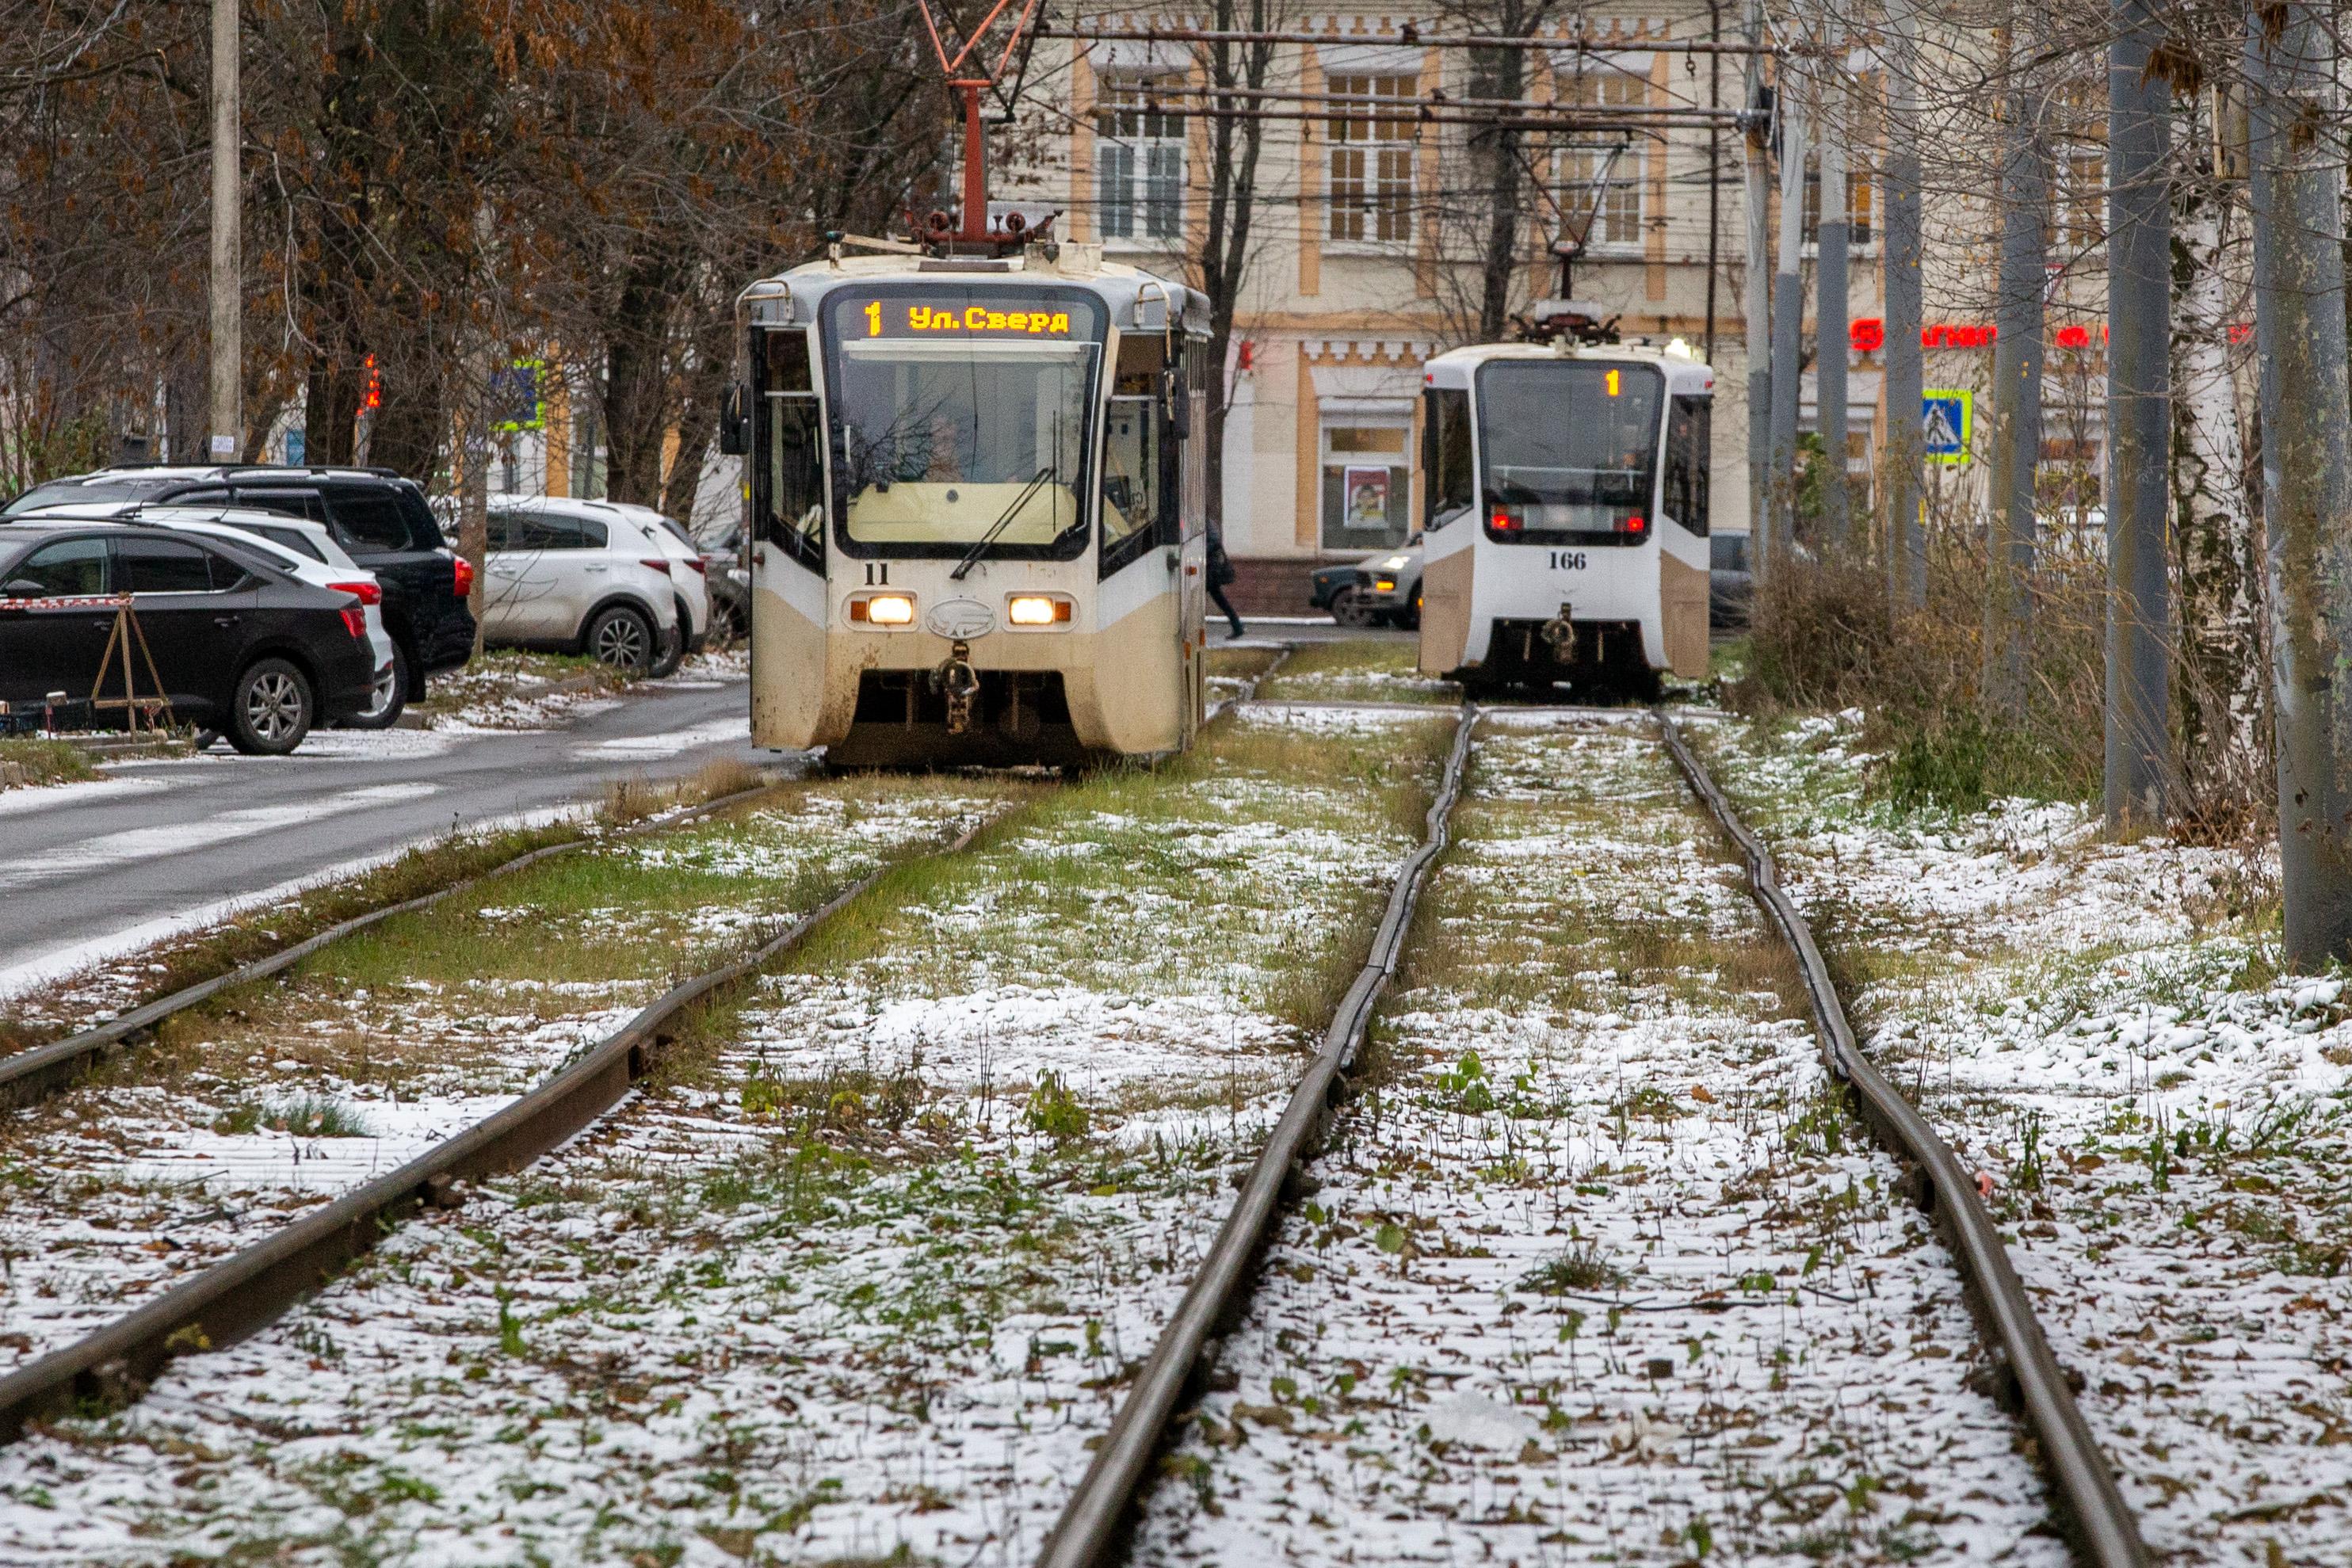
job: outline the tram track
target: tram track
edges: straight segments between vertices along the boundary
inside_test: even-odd
[[[467,891],[575,852],[697,821],[773,794],[784,785],[768,782],[691,806],[660,812],[606,834],[538,847],[416,896],[362,913],[268,954],[128,1009],[112,1018],[55,1040],[0,1057],[0,1112],[33,1105],[70,1089],[100,1064],[151,1039],[163,1023],[223,993],[273,977],[341,940],[405,915],[420,913]]]
[[[1742,855],[1750,894],[1797,967],[1827,1067],[1883,1145],[1913,1173],[1907,1193],[1944,1235],[1990,1359],[1995,1397],[2030,1433],[2059,1521],[2078,1560],[2103,1568],[2139,1568],[2149,1561],[2134,1521],[2118,1496],[2110,1467],[2089,1435],[1971,1177],[1911,1104],[1862,1057],[1807,925],[1779,888],[1776,867],[1685,744],[1670,716],[1657,715],[1660,740],[1706,814]],[[1252,1169],[1226,1220],[1036,1559],[1042,1568],[1087,1568],[1125,1561],[1159,1468],[1218,1358],[1219,1336],[1240,1327],[1283,1204],[1317,1186],[1307,1166],[1344,1091],[1344,1078],[1399,957],[1421,883],[1442,850],[1480,710],[1465,706],[1442,792],[1429,813],[1429,835],[1400,877],[1372,955],[1333,1020],[1316,1059]],[[1636,1303],[1631,1311],[1684,1312],[1696,1303]],[[1638,1452],[1649,1442],[1636,1424],[1633,1444]],[[1706,1536],[1693,1537],[1704,1556]]]
[[[677,983],[538,1086],[384,1176],[365,1183],[173,1287],[129,1313],[0,1376],[0,1445],[17,1439],[31,1422],[79,1409],[116,1407],[133,1400],[176,1355],[223,1348],[254,1333],[320,1288],[420,1209],[461,1207],[464,1183],[521,1168],[610,1112],[651,1071],[688,1012],[792,950],[902,863],[893,860],[869,872],[749,951]],[[276,973],[347,931],[321,935],[252,967],[247,980]],[[480,877],[348,924],[354,930],[456,894]],[[226,977],[171,998],[181,1011],[237,982]],[[993,818],[967,826],[931,854],[950,856],[968,847]],[[537,851],[497,869],[506,873],[581,845],[565,844]],[[695,809],[705,815],[767,792],[763,788]]]

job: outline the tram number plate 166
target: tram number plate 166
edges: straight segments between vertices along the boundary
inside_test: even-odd
[[[1549,566],[1554,570],[1580,570],[1585,569],[1588,563],[1586,553],[1581,551],[1555,550],[1549,552]]]

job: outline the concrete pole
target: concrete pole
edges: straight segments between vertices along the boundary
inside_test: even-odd
[[[240,456],[243,442],[241,363],[241,139],[239,0],[212,0],[212,110],[210,273],[209,455],[215,462],[233,462]]]
[[[1922,333],[1923,329],[1921,176],[1917,77],[1919,59],[1918,18],[1911,0],[1894,0],[1889,8],[1893,57],[1887,69],[1888,115],[1885,181],[1886,236],[1883,252],[1885,312],[1885,404],[1888,424],[1884,443],[1888,517],[1890,603],[1898,610],[1919,610],[1926,602],[1926,547],[1921,515]]]
[[[2049,182],[2048,154],[2042,135],[2039,101],[2030,84],[2021,81],[2011,87],[2002,134],[2001,226],[1993,378],[1994,436],[1988,526],[1988,572],[1982,688],[1990,712],[2011,722],[2022,716],[2026,700],[2032,587],[2038,534],[2034,486],[2040,449],[2043,343],[2042,293],[2045,282]]]
[[[1766,131],[1752,128],[1744,140],[1746,261],[1744,283],[1743,328],[1747,370],[1751,570],[1762,571],[1762,549],[1769,529],[1771,377],[1769,315],[1770,264],[1769,243],[1769,144]],[[1749,55],[1746,108],[1755,111],[1761,103],[1760,57]],[[1761,43],[1761,0],[1750,0],[1746,39],[1752,47]]]
[[[2345,168],[2337,139],[2305,128],[2331,125],[2335,110],[2327,16],[2304,0],[2250,5],[2248,26],[2260,71],[2251,88],[2258,344],[2265,363],[2263,458],[2271,595],[2278,801],[2286,963],[2305,973],[2352,955],[2352,705],[2347,705],[2344,674],[2352,654],[2352,386],[2347,386],[2342,212]]]
[[[2105,815],[2109,831],[2163,821],[2168,811],[2175,769],[2169,727],[2170,653],[2173,638],[2167,552],[2170,451],[2171,202],[2168,178],[2170,84],[2147,73],[2152,50],[2164,36],[2148,0],[2116,0],[2109,57],[2109,214],[2107,592],[2105,637]]]
[[[1772,374],[1768,486],[1770,522],[1765,549],[1767,571],[1780,564],[1771,557],[1794,543],[1795,503],[1794,466],[1801,398],[1802,292],[1801,276],[1801,226],[1806,146],[1801,102],[1802,78],[1785,58],[1780,89],[1781,178],[1778,256],[1772,299]]]
[[[1845,471],[1848,433],[1847,382],[1850,329],[1848,297],[1849,221],[1846,158],[1846,102],[1841,69],[1830,62],[1819,76],[1820,193],[1816,279],[1817,430],[1822,439],[1825,465],[1823,508],[1824,543],[1830,550],[1843,550],[1849,541],[1849,504]],[[1823,38],[1830,34],[1824,18]]]

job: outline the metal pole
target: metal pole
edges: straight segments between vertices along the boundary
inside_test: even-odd
[[[2109,830],[2165,820],[2174,769],[2169,734],[2169,653],[2172,637],[2167,554],[2170,445],[2169,362],[2171,208],[2168,180],[2169,84],[2147,73],[2151,54],[2164,35],[2147,0],[2116,0],[2109,58],[2109,212],[2107,603],[2105,633],[2105,815]]]
[[[2333,124],[2332,56],[2326,20],[2305,0],[2248,7],[2249,53],[2259,56],[2251,101],[2259,346],[2265,364],[2263,461],[2273,632],[2272,642],[2285,964],[2305,973],[2352,954],[2352,708],[2346,704],[2344,670],[2352,649],[2352,387],[2347,387],[2342,198],[2346,174],[2337,139],[2307,129]]]
[[[1988,578],[1982,685],[1990,711],[2012,723],[2024,716],[2036,538],[2035,484],[2040,445],[2048,172],[2035,92],[2012,63],[2017,78],[2011,88],[2002,140],[2001,232],[1993,368],[1994,444],[1988,524]],[[2007,58],[2015,62],[2026,51],[2010,50]]]
[[[215,462],[233,462],[239,456],[243,444],[241,365],[241,154],[239,0],[212,0],[212,108],[210,274],[209,454]]]
[[[1720,255],[1720,129],[1710,124],[1708,131],[1708,196],[1707,217],[1708,250],[1706,298],[1705,361],[1712,367],[1715,362],[1717,322],[1717,292]],[[1709,109],[1721,109],[1721,55],[1709,56]],[[1710,40],[1720,43],[1721,23],[1720,0],[1709,0]]]
[[[1773,558],[1794,541],[1795,507],[1794,468],[1801,394],[1802,295],[1801,264],[1805,158],[1801,79],[1793,70],[1782,75],[1779,98],[1782,130],[1780,141],[1780,204],[1777,267],[1773,282],[1771,420],[1768,483],[1769,523],[1762,553],[1766,571],[1780,564]]]
[[[1845,468],[1847,458],[1847,379],[1850,330],[1848,296],[1848,249],[1849,229],[1843,93],[1835,62],[1828,62],[1817,79],[1820,90],[1820,216],[1817,234],[1816,315],[1817,425],[1824,454],[1823,522],[1826,545],[1842,549],[1848,542],[1849,521]]]
[[[1888,424],[1885,436],[1891,604],[1900,609],[1920,610],[1926,603],[1926,553],[1922,509],[1921,465],[1923,367],[1922,234],[1917,78],[1919,55],[1917,14],[1909,0],[1895,0],[1889,9],[1895,57],[1886,76],[1889,109],[1885,178],[1887,238],[1884,254],[1885,333],[1885,404]]]
[[[1756,125],[1743,138],[1745,186],[1743,195],[1746,236],[1743,313],[1743,350],[1747,371],[1750,546],[1752,571],[1764,571],[1760,550],[1768,536],[1770,374],[1769,209],[1769,149],[1765,129]],[[1762,94],[1759,57],[1749,57],[1745,103],[1751,111],[1759,107]],[[1761,0],[1750,0],[1747,27],[1751,39],[1760,31]]]

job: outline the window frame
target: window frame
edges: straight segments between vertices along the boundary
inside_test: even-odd
[[[1397,116],[1374,120],[1372,105],[1337,106],[1323,118],[1326,215],[1324,239],[1329,245],[1391,250],[1413,244],[1418,188],[1418,123]],[[1327,74],[1323,89],[1328,94],[1418,99],[1419,72],[1341,71]],[[1352,165],[1352,172],[1342,174],[1343,165]]]
[[[1108,246],[1145,248],[1181,243],[1185,227],[1189,154],[1188,120],[1161,106],[1166,83],[1183,84],[1188,73],[1178,70],[1111,72],[1098,78],[1095,121],[1095,193],[1098,235]],[[1110,194],[1113,163],[1123,164],[1117,203]]]

